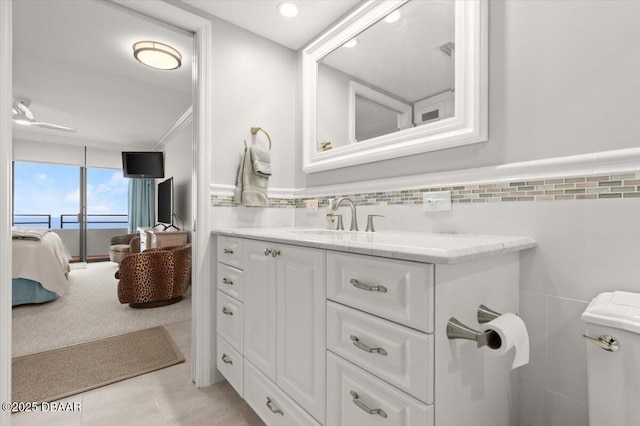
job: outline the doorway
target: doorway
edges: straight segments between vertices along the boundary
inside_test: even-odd
[[[195,33],[195,54],[198,64],[194,76],[194,88],[195,98],[194,113],[193,198],[193,266],[193,291],[195,303],[193,313],[193,378],[197,387],[206,386],[214,380],[215,370],[210,362],[211,354],[215,352],[215,342],[212,338],[212,322],[211,307],[212,291],[209,285],[211,251],[209,234],[211,223],[208,202],[211,171],[208,165],[210,154],[209,141],[213,140],[211,118],[213,102],[211,90],[212,82],[212,24],[210,20],[163,2],[129,2],[127,6],[147,17],[178,26]],[[11,180],[12,142],[11,111],[10,106],[12,95],[12,2],[0,2],[0,90],[0,164],[3,174],[3,183],[0,187],[0,223],[6,224],[0,228],[0,274],[2,281],[9,282],[11,268],[11,237],[9,225],[12,219],[11,204]],[[3,286],[0,291],[0,400],[11,401],[11,286]],[[10,413],[4,411],[0,416],[0,423],[10,423]],[[113,1],[118,4],[125,4],[119,1]]]

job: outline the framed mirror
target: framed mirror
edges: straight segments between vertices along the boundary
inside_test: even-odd
[[[487,22],[488,6],[486,0],[381,0],[364,3],[340,22],[313,41],[302,53],[303,77],[303,170],[311,173],[487,141],[488,89]]]

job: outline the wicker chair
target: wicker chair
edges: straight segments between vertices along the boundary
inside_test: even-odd
[[[119,235],[111,238],[110,245],[109,257],[111,261],[120,264],[123,257],[131,253],[140,253],[140,238],[138,233],[133,233],[131,234]]]
[[[120,269],[116,275],[119,279],[118,286],[118,298],[121,303],[127,303],[134,308],[147,308],[163,306],[175,303],[181,300],[184,293],[188,290],[191,279],[191,244],[186,245],[153,249],[148,249],[141,253],[130,254],[122,258]]]

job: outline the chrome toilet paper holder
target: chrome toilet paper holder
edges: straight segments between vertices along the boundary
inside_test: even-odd
[[[459,321],[455,317],[451,317],[447,324],[447,336],[450,340],[457,339],[462,339],[476,341],[478,348],[486,346],[492,349],[499,349],[502,344],[502,340],[499,334],[492,330],[482,332],[475,330]],[[501,315],[486,306],[482,304],[478,307],[477,314],[478,323],[482,324],[487,323]]]

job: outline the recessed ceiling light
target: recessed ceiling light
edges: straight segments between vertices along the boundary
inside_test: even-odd
[[[182,57],[178,51],[172,47],[162,43],[151,41],[141,41],[133,44],[134,56],[141,63],[153,68],[165,70],[171,70],[180,68]]]
[[[343,44],[343,47],[348,48],[352,48],[358,45],[359,42],[357,38],[354,38]]]
[[[388,23],[392,23],[396,22],[400,19],[401,15],[401,14],[400,10],[396,9],[385,17],[384,20],[384,21]]]
[[[285,3],[280,3],[277,8],[280,14],[288,18],[292,18],[298,15],[298,7],[293,3],[287,2],[283,2]]]

